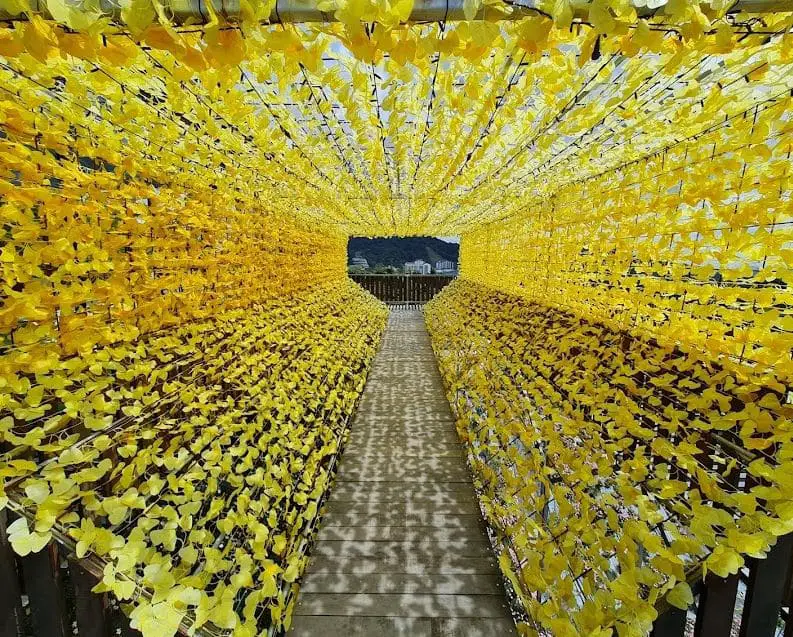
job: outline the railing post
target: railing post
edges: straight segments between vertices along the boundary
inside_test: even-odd
[[[72,636],[63,591],[62,578],[60,572],[60,556],[57,544],[51,541],[48,546],[36,553],[31,553],[21,559],[25,590],[30,602],[33,631],[35,637],[63,637]]]
[[[739,577],[737,573],[724,579],[710,572],[702,584],[698,603],[695,627],[695,634],[699,637],[730,637],[732,626],[739,581]]]
[[[130,626],[130,621],[120,608],[115,608],[112,614],[114,628],[121,637],[141,637],[141,633]]]
[[[0,512],[0,636],[5,637],[21,637],[24,633],[24,610],[21,603],[21,594],[15,556],[8,540],[6,531],[8,519],[8,512],[4,510]]]
[[[111,633],[109,626],[105,595],[92,592],[92,588],[97,584],[97,578],[86,570],[75,560],[69,560],[69,567],[71,579],[74,588],[76,620],[80,637],[109,637]]]
[[[776,633],[776,629],[781,607],[789,585],[793,560],[793,533],[779,538],[776,544],[769,552],[764,560],[753,560],[750,565],[749,577],[740,630],[740,637],[773,637]]]
[[[661,614],[656,620],[653,626],[652,637],[683,637],[685,633],[686,619],[686,611],[673,607],[669,607],[666,611]]]

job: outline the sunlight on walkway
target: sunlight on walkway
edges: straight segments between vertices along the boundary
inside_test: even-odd
[[[420,310],[394,310],[356,415],[299,598],[291,634],[298,637],[380,635],[499,637],[514,634],[514,627],[507,608],[494,557],[485,534],[462,448],[457,436]]]

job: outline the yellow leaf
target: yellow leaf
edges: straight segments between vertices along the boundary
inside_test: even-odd
[[[743,558],[734,550],[719,544],[710,556],[705,560],[705,564],[709,570],[721,577],[727,577],[738,572],[740,568],[744,563]]]
[[[154,22],[156,15],[156,11],[154,6],[150,0],[120,0],[121,14],[122,20],[129,28],[132,34],[137,37],[142,33]]]
[[[482,0],[463,0],[463,11],[466,19],[470,21],[474,19],[481,8],[482,4]]]
[[[686,610],[693,604],[694,600],[692,592],[688,584],[684,582],[679,582],[666,594],[666,600],[673,606],[682,610]]]
[[[28,405],[32,407],[36,407],[40,405],[44,394],[44,385],[36,385],[30,389],[26,395],[25,401]]]
[[[9,524],[7,528],[8,538],[14,550],[18,555],[23,556],[40,551],[49,543],[51,536],[49,533],[30,532],[25,518],[20,518]]]
[[[38,60],[44,63],[51,57],[57,54],[58,46],[58,41],[54,31],[40,16],[33,14],[30,18],[29,22],[24,26],[22,40],[28,53],[32,55]]]

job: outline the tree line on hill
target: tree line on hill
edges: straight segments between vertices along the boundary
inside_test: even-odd
[[[401,271],[406,263],[420,259],[431,264],[434,268],[436,262],[444,260],[457,263],[459,258],[459,244],[447,242],[434,237],[396,237],[380,238],[350,237],[348,244],[348,266],[350,266],[354,257],[365,258],[369,266],[367,271],[376,273],[380,272]]]

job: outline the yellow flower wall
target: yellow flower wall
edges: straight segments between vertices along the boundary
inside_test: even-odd
[[[546,199],[526,198],[524,212],[504,222],[485,225],[463,236],[461,264],[463,277],[622,331],[658,340],[664,346],[684,345],[740,373],[784,391],[792,372],[793,316],[790,311],[793,255],[793,202],[791,198],[790,155],[793,144],[793,100],[787,92],[717,122],[694,138],[676,143],[646,159],[625,164],[617,169],[557,186]],[[676,125],[684,128],[688,122],[683,116]]]
[[[461,250],[462,279],[431,302],[426,313],[434,344],[489,517],[505,545],[499,562],[528,610],[527,630],[564,634],[593,634],[615,625],[625,634],[645,634],[655,618],[658,593],[669,591],[669,602],[684,609],[692,602],[688,585],[711,571],[723,577],[738,571],[746,556],[763,557],[779,536],[791,532],[790,451],[793,440],[789,395],[793,342],[791,162],[793,98],[782,90],[748,108],[726,104],[706,126],[702,110],[680,113],[673,125],[681,131],[694,131],[645,158],[599,169],[594,163],[581,166],[581,173],[524,195],[519,213],[463,234]]]
[[[19,515],[7,530],[12,546],[21,555],[40,550],[55,536],[100,576],[98,591],[111,591],[131,615],[132,625],[148,635],[174,634],[180,624],[253,635],[268,626],[286,626],[320,504],[327,491],[340,442],[384,326],[385,308],[346,279],[346,236],[334,228],[315,224],[289,210],[307,201],[285,185],[276,186],[196,134],[175,112],[162,113],[162,100],[141,88],[130,91],[107,75],[90,89],[81,72],[65,61],[47,65],[28,59],[24,70],[2,65],[0,199],[3,220],[2,267],[0,430],[0,503]],[[235,609],[233,603],[241,594],[248,603]]]
[[[521,618],[525,635],[554,635],[647,635],[661,611],[670,605],[686,610],[693,602],[692,587],[710,572],[722,578],[736,573],[752,558],[764,558],[780,536],[793,532],[791,407],[779,385],[756,384],[688,346],[664,347],[654,340],[614,330],[563,308],[502,292],[462,278],[446,288],[426,306],[427,324],[487,520],[495,534],[499,563],[527,614]]]

